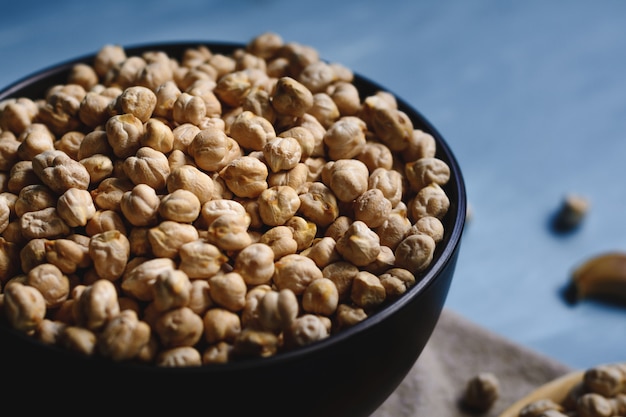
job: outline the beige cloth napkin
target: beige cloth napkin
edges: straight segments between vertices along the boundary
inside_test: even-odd
[[[470,321],[454,311],[444,308],[441,316],[432,336],[418,360],[401,384],[371,417],[414,417],[418,416],[431,417],[496,417],[509,406],[541,385],[572,370],[570,367],[518,344],[512,342]],[[468,380],[482,372],[491,372],[498,378],[500,385],[500,394],[498,399],[490,409],[482,414],[462,409],[459,405]]]

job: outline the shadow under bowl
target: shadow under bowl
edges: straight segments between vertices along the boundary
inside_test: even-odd
[[[178,415],[193,412],[214,416],[235,415],[309,416],[324,417],[368,416],[382,404],[403,380],[423,350],[438,320],[446,299],[457,261],[466,214],[466,192],[461,170],[453,154],[440,134],[420,113],[398,97],[398,107],[409,116],[415,127],[432,135],[436,139],[438,157],[447,163],[451,171],[450,181],[443,187],[451,202],[448,213],[444,219],[445,237],[438,245],[433,261],[427,270],[420,274],[415,285],[396,301],[352,327],[314,344],[267,358],[251,359],[232,363],[188,368],[162,368],[83,357],[56,347],[45,345],[0,323],[0,366],[2,377],[0,392],[5,401],[19,401],[26,410],[57,410],[71,415],[74,411],[90,413],[118,412],[127,415],[134,413],[162,415],[173,412]],[[96,54],[71,60],[30,75],[0,91],[0,100],[15,97],[41,98],[51,85],[64,84],[71,67],[79,62],[91,64]],[[204,45],[215,53],[229,54],[242,44],[197,41],[193,42],[159,43],[125,47],[128,57],[157,49],[179,59],[186,49]],[[356,73],[354,82],[363,97],[386,89]]]

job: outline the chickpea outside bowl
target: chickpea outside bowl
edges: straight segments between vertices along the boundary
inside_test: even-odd
[[[463,177],[455,157],[437,130],[417,111],[384,88],[342,66],[320,60],[315,50],[268,33],[243,44],[197,41],[121,47],[108,45],[97,53],[53,66],[17,81],[0,92],[0,259],[0,361],[4,404],[12,402],[31,412],[55,409],[71,415],[95,412],[228,415],[367,416],[374,412],[404,379],[424,348],[442,311],[456,265],[467,211]]]

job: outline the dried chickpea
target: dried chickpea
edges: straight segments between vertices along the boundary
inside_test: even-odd
[[[344,202],[351,202],[368,189],[368,185],[369,173],[365,164],[359,160],[351,159],[342,159],[329,163],[328,172],[328,180],[326,183],[336,196],[339,201]]]
[[[322,268],[333,262],[339,261],[340,256],[336,250],[336,241],[330,237],[322,237],[314,240],[310,247],[307,248],[299,253],[312,259],[318,267]]]
[[[269,226],[276,226],[284,224],[297,213],[301,203],[300,199],[296,191],[292,188],[288,186],[274,186],[262,191],[258,198],[259,210],[260,217],[264,223]]]
[[[274,283],[279,290],[285,289],[289,289],[297,295],[301,295],[309,284],[314,281],[323,277],[322,273],[313,260],[305,256],[297,254],[288,254],[279,259],[275,262]]]
[[[20,190],[28,185],[41,184],[42,182],[34,171],[32,161],[17,161],[11,168],[9,172],[9,177],[6,183],[6,187],[8,191],[15,194],[19,194]]]
[[[184,165],[171,170],[171,172],[167,179],[167,189],[170,194],[179,189],[188,190],[194,194],[201,204],[203,204],[212,199],[215,191],[215,184],[211,177],[194,166],[188,165]]]
[[[244,198],[257,198],[264,190],[268,188],[267,180],[268,174],[268,168],[262,161],[250,156],[241,156],[228,163],[220,172],[220,177],[223,178],[228,187],[236,196]]]
[[[257,312],[260,325],[263,329],[277,334],[290,326],[294,322],[298,315],[299,309],[299,304],[298,299],[292,291],[288,289],[284,289],[279,291],[266,291],[259,301]]]
[[[421,158],[430,158],[435,157],[436,151],[436,142],[433,136],[420,129],[414,129],[412,134],[409,138],[409,142],[407,147],[402,153],[405,162],[415,161]]]
[[[361,102],[358,90],[355,85],[348,81],[337,81],[329,86],[329,94],[335,103],[339,111],[341,116],[347,116],[356,115],[359,111],[361,107]]]
[[[359,271],[353,279],[350,296],[351,300],[358,306],[366,310],[370,310],[378,306],[384,302],[386,298],[386,293],[385,288],[377,276],[367,271]]]
[[[190,346],[179,346],[161,351],[158,355],[155,361],[156,365],[160,367],[185,367],[200,366],[202,363],[202,358],[198,350]]]
[[[301,201],[299,212],[303,217],[322,227],[326,227],[336,220],[339,215],[339,209],[336,196],[329,187],[320,182],[313,182],[307,188],[305,192],[301,193],[299,197]]]
[[[135,154],[141,146],[141,139],[144,133],[145,128],[141,120],[132,114],[123,114],[113,116],[107,120],[105,127],[108,141],[115,155],[119,158],[126,158]]]
[[[89,243],[89,254],[93,261],[93,265],[99,277],[112,281],[118,280],[122,275],[130,256],[130,244],[127,237],[118,230],[108,230],[92,236]]]
[[[340,304],[337,308],[336,318],[337,320],[337,326],[339,330],[345,329],[350,327],[362,321],[367,318],[367,313],[360,307],[356,307],[345,304]]]
[[[124,171],[130,180],[136,184],[146,184],[157,190],[164,189],[170,172],[170,167],[166,156],[161,152],[148,147],[142,147],[137,150],[135,155],[130,156],[124,160]]]
[[[178,189],[163,197],[161,200],[158,210],[159,215],[166,220],[170,220],[182,223],[193,223],[198,217],[200,215],[201,205],[199,200],[193,192],[182,189]]]
[[[201,316],[210,308],[214,306],[213,302],[210,297],[210,289],[209,284],[207,280],[199,279],[195,279],[191,281],[190,299],[187,306],[193,311],[197,314]]]
[[[232,138],[228,137],[224,131],[216,128],[206,128],[198,132],[193,138],[188,146],[188,153],[194,160],[198,167],[206,171],[218,171],[224,167],[230,160],[231,148],[233,147]]]
[[[89,257],[88,246],[85,246],[73,240],[62,238],[63,239],[45,240],[44,244],[45,258],[47,262],[54,265],[66,274],[73,274],[77,269],[86,268],[91,266],[91,258]]]
[[[388,218],[391,213],[392,208],[392,204],[384,195],[382,191],[376,188],[365,191],[354,200],[353,209],[354,207],[354,219],[361,221],[368,225],[371,228],[376,228],[382,225],[384,221]]]
[[[380,282],[385,288],[386,296],[387,298],[394,299],[405,293],[416,282],[415,275],[409,271],[405,269],[397,267],[393,267],[386,270],[383,274],[379,275]]]
[[[239,143],[242,148],[249,150],[254,150],[258,151],[263,150],[266,143],[272,140],[276,137],[276,133],[272,124],[265,118],[250,111],[243,111],[236,116],[229,130],[230,135]]]
[[[278,337],[271,332],[246,328],[241,331],[237,337],[233,345],[232,352],[233,356],[240,357],[267,357],[275,355],[278,349],[279,341]]]
[[[380,252],[380,239],[378,235],[367,226],[364,222],[356,220],[352,222],[344,234],[337,240],[336,247],[337,252],[345,259],[358,266],[364,266],[374,261]]]
[[[166,123],[159,119],[151,118],[145,123],[145,134],[140,140],[141,145],[145,147],[149,147],[157,151],[164,153],[168,153],[172,151],[174,146],[174,135],[171,128]]]
[[[409,163],[405,164],[405,174],[411,189],[416,192],[417,192],[427,185],[434,183],[440,185],[444,185],[450,180],[450,168],[445,162],[435,157],[429,158],[421,158]]]
[[[13,133],[9,131],[0,131],[0,170],[5,171],[9,171],[14,164],[20,160],[18,153],[18,149],[21,143],[17,139]]]
[[[59,345],[71,351],[87,356],[92,356],[96,349],[97,337],[95,333],[89,329],[77,326],[70,325],[63,328],[59,337]]]
[[[153,302],[155,310],[162,312],[176,308],[187,306],[189,301],[191,288],[191,282],[185,272],[179,269],[166,269],[157,276],[152,288],[154,292]]]
[[[293,238],[297,244],[297,250],[301,251],[309,247],[314,240],[318,229],[316,224],[299,216],[293,216],[285,222],[285,226],[289,227],[292,231]]]
[[[227,273],[220,273],[209,278],[210,294],[213,301],[217,304],[231,311],[236,312],[242,310],[245,305],[245,300],[247,289],[246,284],[242,276],[236,272],[229,272]]]
[[[100,154],[96,154],[89,157],[80,160],[79,162],[84,165],[89,174],[92,184],[96,184],[104,179],[109,177],[113,174],[114,170],[113,162],[108,156]]]
[[[126,309],[110,319],[102,330],[98,335],[97,342],[97,350],[105,357],[111,358],[114,361],[130,360],[138,356],[143,348],[149,343],[151,331],[149,325],[139,319],[136,312],[132,310]]]
[[[437,184],[433,183],[424,187],[418,192],[416,196],[409,201],[408,207],[410,215],[416,222],[420,217],[430,216],[435,217],[441,220],[447,212],[450,206],[450,201],[444,190]]]
[[[100,330],[111,318],[116,316],[120,311],[116,288],[109,280],[103,279],[99,279],[92,284],[86,287],[75,297],[75,301],[72,306],[73,317],[78,325],[87,329],[94,330]]]
[[[3,103],[2,110],[0,113],[0,127],[4,130],[10,131],[18,135],[22,133],[27,127],[31,125],[38,112],[38,106],[34,101],[28,98],[18,98],[14,99],[9,99]]]
[[[155,332],[163,346],[170,348],[187,346],[192,347],[201,339],[204,331],[202,318],[187,307],[179,307],[165,312],[157,318],[154,328]]]
[[[115,177],[107,178],[100,182],[97,187],[90,191],[95,206],[100,210],[107,210],[120,211],[120,201],[124,193],[131,190],[134,186],[129,180]]]
[[[153,188],[146,184],[140,183],[132,188],[132,190],[124,192],[121,197],[120,204],[120,209],[126,220],[134,226],[145,226],[157,224],[161,201]]]
[[[233,343],[235,339],[242,329],[240,317],[236,313],[223,308],[216,307],[208,310],[206,312],[203,316],[204,332],[204,336],[207,342],[211,344],[215,344],[221,342]]]
[[[482,372],[470,379],[467,383],[463,396],[463,404],[470,409],[482,412],[486,411],[491,408],[500,395],[500,384],[498,379],[493,373],[487,372]]]
[[[404,268],[414,273],[420,272],[427,268],[432,261],[436,244],[431,236],[424,234],[414,234],[408,236],[399,243],[395,250],[396,260],[396,266]]]
[[[113,156],[113,150],[111,146],[108,142],[106,130],[94,130],[84,135],[84,136],[80,143],[76,152],[76,160],[82,160],[94,155],[100,155]]]
[[[46,238],[51,239],[61,237],[69,234],[70,228],[59,215],[55,207],[51,207],[40,210],[26,213],[20,218],[20,229],[23,236],[28,239],[41,238]]]
[[[18,140],[20,143],[17,150],[17,155],[23,160],[32,160],[37,155],[45,151],[54,150],[55,137],[46,124],[40,123],[34,123],[30,125],[19,135]]]
[[[89,173],[85,167],[79,162],[71,159],[68,155],[61,151],[55,150],[47,150],[36,155],[32,160],[32,165],[33,171],[41,181],[58,194],[61,194],[70,188],[87,189],[89,185],[90,179]]]
[[[180,263],[179,268],[187,274],[191,279],[208,278],[218,273],[224,264],[228,261],[228,257],[222,253],[218,247],[202,240],[196,240],[182,244],[179,250]]]
[[[131,114],[138,118],[141,122],[146,123],[151,117],[156,106],[157,100],[156,94],[150,89],[145,86],[135,86],[127,87],[117,99],[115,105],[120,109],[119,114]]]
[[[167,270],[175,269],[176,265],[172,259],[168,258],[154,258],[146,259],[131,268],[127,268],[122,278],[121,289],[127,294],[141,301],[152,301],[154,294],[152,288],[156,280],[158,275]]]
[[[271,102],[273,107],[279,114],[299,117],[304,115],[313,105],[313,94],[307,87],[294,79],[288,76],[279,78],[276,84],[275,90],[271,97]]]
[[[262,150],[264,158],[268,166],[273,173],[285,170],[289,170],[293,168],[301,161],[302,149],[299,142],[295,139],[290,137],[282,137],[280,136],[267,141]]]
[[[323,277],[310,283],[304,291],[302,295],[302,306],[305,311],[309,313],[318,314],[326,316],[331,316],[337,309],[339,301],[339,294],[337,288],[332,280]]]
[[[304,346],[323,339],[329,336],[328,330],[321,318],[313,314],[305,314],[295,319],[291,326],[284,331],[285,345],[291,348],[300,346]]]
[[[76,188],[70,188],[59,197],[56,205],[57,213],[65,222],[68,226],[73,227],[85,226],[90,219],[95,215],[96,209],[89,191]]]
[[[294,238],[292,229],[286,226],[282,225],[280,226],[276,226],[268,230],[261,235],[259,242],[268,245],[271,249],[274,255],[274,260],[278,260],[284,256],[291,254],[295,254],[297,251],[298,243]]]
[[[399,243],[411,232],[412,224],[408,218],[400,214],[391,212],[388,216],[382,223],[382,224],[374,229],[380,238],[380,244],[395,250]]]
[[[270,282],[273,276],[275,267],[274,262],[274,253],[271,247],[264,243],[253,243],[240,251],[237,255],[234,262],[234,271],[240,274],[247,285],[255,285],[266,284]]]
[[[235,251],[240,250],[248,246],[251,242],[251,238],[247,231],[250,224],[250,217],[246,212],[244,215],[236,214],[224,214],[215,219],[209,224],[206,238],[208,242],[213,244],[225,251]]]
[[[156,226],[150,228],[148,232],[148,237],[152,251],[155,256],[160,258],[164,257],[175,258],[177,257],[181,246],[186,243],[194,241],[199,238],[198,230],[193,225],[181,223],[169,220],[164,220]]]
[[[28,273],[26,279],[26,284],[35,288],[42,294],[45,300],[47,308],[53,308],[57,307],[65,301],[69,295],[70,291],[70,285],[68,277],[55,265],[48,263],[43,263],[32,268]]]
[[[92,218],[87,223],[85,227],[85,231],[89,236],[93,236],[104,231],[117,230],[126,235],[126,227],[120,214],[113,210],[98,210]]]
[[[40,291],[34,287],[17,282],[14,282],[9,285],[6,285],[3,292],[4,296],[3,299],[4,315],[14,329],[18,330],[25,333],[32,333],[44,319],[46,312],[46,302]]]
[[[21,217],[26,213],[56,206],[57,197],[50,188],[42,184],[32,184],[21,189],[14,203],[14,211],[17,216]],[[10,210],[6,198],[2,200],[6,203],[6,210]]]
[[[423,233],[429,235],[436,242],[434,243],[439,243],[443,238],[444,232],[444,228],[443,224],[439,218],[431,216],[426,216],[418,219],[409,232],[410,234],[419,233]]]

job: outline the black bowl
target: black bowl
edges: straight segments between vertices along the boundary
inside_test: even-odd
[[[374,412],[399,385],[416,361],[430,337],[444,305],[457,261],[466,214],[466,193],[461,170],[453,154],[442,137],[426,118],[398,97],[398,105],[411,119],[415,127],[430,133],[436,140],[438,157],[450,166],[451,178],[444,188],[452,204],[444,220],[445,237],[438,245],[433,262],[418,278],[418,282],[398,300],[356,325],[326,339],[296,350],[265,358],[253,359],[226,364],[187,368],[162,368],[83,357],[58,348],[45,345],[0,323],[0,396],[5,404],[15,402],[26,411],[56,411],[67,414],[96,415],[106,412],[164,415],[171,412],[181,415],[192,412],[215,416],[233,415],[312,416],[367,416]],[[41,98],[51,85],[64,83],[72,66],[80,62],[92,64],[95,54],[62,63],[26,77],[0,91],[0,100],[15,97]],[[128,56],[152,50],[164,51],[173,57],[181,57],[184,49],[206,45],[214,52],[228,54],[243,44],[200,42],[150,44],[124,48]],[[363,97],[385,88],[357,74],[354,81]]]

